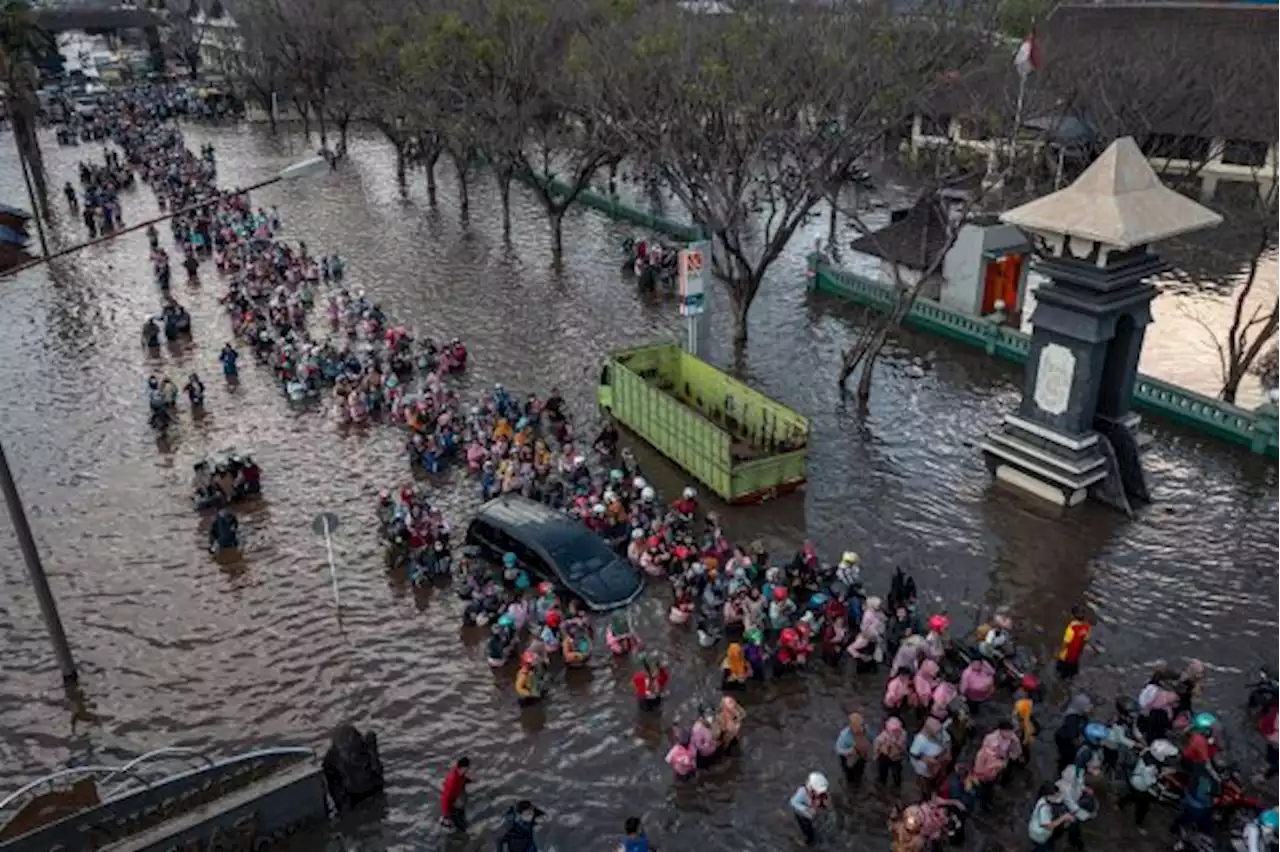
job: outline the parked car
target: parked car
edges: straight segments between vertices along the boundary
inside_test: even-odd
[[[644,586],[643,575],[625,559],[616,554],[601,538],[572,518],[535,501],[516,495],[503,495],[484,504],[469,525],[466,535],[466,543],[479,547],[490,559],[500,560],[506,552],[515,553],[520,565],[536,577],[549,580],[580,599],[593,611],[605,611],[625,606],[640,594]]]

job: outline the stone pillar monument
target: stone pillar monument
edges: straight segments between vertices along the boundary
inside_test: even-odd
[[[1132,138],[1117,139],[1072,185],[1002,214],[1001,220],[1028,233],[1036,249],[1035,267],[1051,280],[1037,290],[1030,352],[1026,366],[1022,403],[980,446],[996,480],[1063,506],[1077,505],[1089,494],[1127,510],[1131,499],[1148,500],[1134,432],[1139,417],[1129,410],[1145,329],[1151,319],[1150,304],[1157,291],[1146,279],[1168,267],[1150,248],[1159,241],[1220,224],[1221,216],[1163,185]]]

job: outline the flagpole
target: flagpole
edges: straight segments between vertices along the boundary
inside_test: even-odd
[[[1010,158],[1011,162],[1017,155],[1016,149],[1018,134],[1021,126],[1027,77],[1030,75],[1019,72],[1019,83],[1016,101],[1015,110],[1014,122],[1010,140],[1010,144],[1011,154]]]

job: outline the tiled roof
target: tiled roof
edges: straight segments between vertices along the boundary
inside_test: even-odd
[[[879,258],[915,270],[924,270],[933,262],[946,245],[949,237],[947,215],[936,195],[926,193],[909,210],[885,227],[871,234],[860,237],[851,243],[852,250]]]

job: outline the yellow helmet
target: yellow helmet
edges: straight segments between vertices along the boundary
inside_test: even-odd
[[[858,559],[858,555],[852,551],[847,551],[842,554],[841,560],[841,564],[850,565],[857,563]]]

